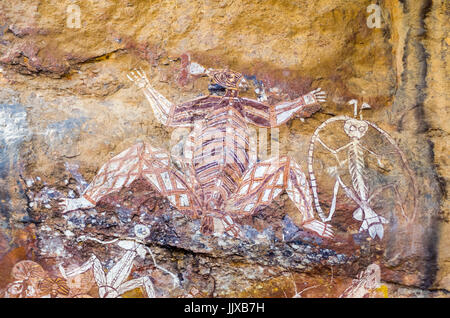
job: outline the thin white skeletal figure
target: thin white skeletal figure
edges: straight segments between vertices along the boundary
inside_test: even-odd
[[[345,116],[340,116],[334,117],[324,122],[315,131],[311,140],[308,157],[308,166],[315,205],[318,214],[324,222],[330,221],[335,211],[338,192],[340,187],[344,190],[345,194],[356,203],[359,207],[354,211],[353,216],[357,221],[362,221],[360,232],[368,230],[370,236],[375,239],[377,235],[381,239],[384,234],[383,224],[389,223],[384,217],[377,215],[370,205],[371,201],[385,189],[389,188],[393,189],[402,215],[406,220],[410,221],[415,218],[416,206],[417,189],[414,177],[412,171],[406,161],[405,156],[390,135],[373,123],[362,119],[362,110],[372,108],[367,103],[363,103],[359,112],[360,119],[352,118]],[[413,186],[414,194],[414,209],[408,216],[404,207],[396,184],[389,184],[381,187],[370,193],[366,182],[364,154],[365,151],[374,156],[377,160],[379,166],[383,167],[381,160],[379,155],[363,146],[361,139],[367,132],[369,127],[373,127],[387,139],[399,155]],[[326,150],[333,154],[338,163],[339,167],[343,167],[347,162],[352,183],[352,187],[346,186],[340,177],[338,167],[331,167],[327,169],[328,173],[336,178],[330,210],[327,217],[320,206],[316,180],[313,169],[313,162],[315,143],[320,143]],[[333,149],[328,146],[320,139],[319,134],[326,126],[333,122],[344,121],[344,131],[351,139],[349,143],[337,149]],[[352,100],[348,103],[354,105],[354,117],[357,117],[358,113],[357,109],[358,103],[356,100]],[[341,161],[338,155],[342,150],[347,150],[347,159]]]
[[[243,74],[229,70],[217,70],[211,69],[204,73],[212,79],[214,90],[224,92],[223,97],[212,94],[179,104],[173,104],[153,88],[143,70],[134,70],[126,76],[143,92],[159,122],[170,127],[178,127],[191,129],[185,144],[182,158],[172,156],[163,149],[156,148],[147,143],[140,143],[118,154],[102,166],[80,198],[73,199],[65,198],[61,200],[60,205],[63,213],[79,209],[93,208],[104,196],[130,186],[137,179],[146,180],[159,196],[166,197],[172,206],[182,213],[194,219],[201,219],[200,232],[206,235],[224,233],[236,237],[243,237],[242,229],[235,223],[234,219],[252,215],[268,205],[285,190],[302,216],[301,222],[296,225],[325,238],[333,238],[331,226],[320,221],[314,212],[313,200],[305,174],[293,158],[287,156],[275,157],[257,162],[253,158],[254,149],[248,124],[263,128],[277,127],[296,117],[308,117],[320,109],[320,103],[326,102],[326,93],[319,88],[312,91],[293,100],[271,105],[239,96],[239,90],[246,82]]]
[[[365,270],[360,272],[357,279],[352,280],[352,284],[338,297],[341,298],[365,298],[370,296],[370,292],[380,287],[381,277],[381,272],[380,267],[376,264],[371,264]]]
[[[146,293],[148,298],[155,298],[156,296],[153,284],[148,276],[138,278],[126,281],[131,272],[135,258],[139,256],[140,258],[145,259],[147,253],[150,254],[155,267],[172,276],[174,288],[180,285],[179,281],[175,274],[158,265],[152,252],[145,244],[143,240],[149,236],[150,232],[147,226],[137,224],[134,229],[137,239],[132,238],[122,239],[117,238],[109,241],[102,241],[95,238],[82,236],[77,239],[80,241],[91,240],[99,243],[105,245],[116,243],[120,247],[126,250],[125,254],[121,258],[106,274],[100,261],[94,253],[89,260],[78,268],[68,271],[63,268],[62,264],[57,264],[62,275],[66,279],[81,274],[91,269],[93,270],[94,278],[99,288],[99,294],[100,298],[117,298],[128,291],[132,290],[139,287],[143,287]]]

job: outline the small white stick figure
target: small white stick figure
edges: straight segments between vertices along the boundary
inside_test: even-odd
[[[139,255],[143,260],[148,252],[152,258],[155,267],[172,276],[175,288],[180,283],[176,275],[158,265],[151,250],[145,245],[143,240],[150,235],[150,231],[147,226],[137,224],[134,229],[137,239],[128,239],[124,240],[114,239],[110,241],[102,241],[95,238],[82,236],[78,240],[92,240],[104,244],[111,244],[117,242],[116,244],[127,251],[116,264],[105,274],[100,260],[93,254],[89,260],[78,268],[67,272],[63,269],[62,264],[59,264],[59,269],[63,277],[66,278],[78,275],[92,269],[95,280],[99,288],[99,296],[102,298],[116,298],[128,291],[132,290],[139,287],[144,287],[146,293],[148,297],[153,298],[156,296],[150,277],[142,277],[126,281],[130,274],[135,258]]]

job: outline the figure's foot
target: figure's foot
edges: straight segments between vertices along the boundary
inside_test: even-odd
[[[322,102],[326,102],[327,98],[327,94],[326,92],[321,90],[321,88],[319,88],[309,93],[310,94],[314,96],[317,101],[317,102],[322,103]]]
[[[384,229],[383,224],[385,224],[390,223],[384,217],[376,215],[372,217],[364,219],[358,232],[362,232],[368,230],[369,234],[372,239],[375,239],[377,235],[381,240],[383,237],[384,233]]]
[[[335,236],[334,235],[331,225],[325,223],[321,221],[313,219],[302,224],[302,227],[306,229],[316,233],[317,234],[321,237],[331,239]]]
[[[95,205],[83,197],[79,197],[81,198],[72,199],[68,198],[63,198],[59,200],[59,205],[62,210],[62,213],[66,213],[72,211],[80,209],[86,209],[94,207]]]

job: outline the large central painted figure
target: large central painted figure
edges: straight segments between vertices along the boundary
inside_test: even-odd
[[[306,177],[299,165],[290,157],[284,156],[257,162],[251,159],[252,146],[248,124],[269,128],[284,124],[293,117],[309,117],[313,113],[320,109],[320,103],[326,101],[326,95],[320,88],[291,101],[270,105],[254,100],[240,97],[238,93],[245,80],[242,74],[228,70],[215,70],[211,69],[205,72],[211,79],[215,88],[223,91],[222,95],[211,94],[175,106],[152,87],[143,71],[136,70],[127,75],[143,92],[150,104],[156,117],[162,124],[172,127],[188,127],[192,129],[184,145],[183,158],[177,157],[146,143],[140,143],[122,152],[103,165],[81,197],[76,199],[63,199],[60,203],[64,212],[94,207],[101,198],[128,186],[137,179],[145,179],[160,196],[166,197],[176,209],[195,219],[201,217],[201,233],[208,234],[224,232],[237,237],[242,236],[241,228],[232,220],[255,213],[266,206],[285,190],[302,215],[302,222],[297,225],[314,232],[322,237],[333,238],[331,227],[314,217],[313,202]]]

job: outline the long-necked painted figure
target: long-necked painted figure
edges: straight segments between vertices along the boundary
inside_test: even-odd
[[[312,198],[306,177],[299,165],[292,158],[285,156],[257,162],[251,160],[250,131],[248,124],[269,128],[282,125],[295,116],[300,118],[309,117],[320,108],[320,103],[326,101],[326,94],[319,88],[294,100],[277,104],[273,106],[239,96],[239,90],[246,82],[242,74],[228,70],[209,70],[205,72],[212,79],[214,87],[223,91],[223,95],[208,95],[177,105],[171,103],[151,86],[143,70],[134,70],[127,77],[141,89],[149,102],[157,119],[163,124],[172,127],[190,127],[191,132],[184,146],[183,158],[172,156],[167,152],[145,143],[140,143],[122,152],[103,165],[81,197],[76,199],[64,199],[60,202],[64,212],[94,207],[101,198],[128,186],[137,179],[146,179],[161,196],[166,197],[175,208],[193,218],[202,218],[201,233],[210,234],[220,230],[236,237],[242,234],[240,228],[233,220],[237,217],[252,214],[266,206],[285,190],[302,215],[302,223],[298,225],[323,237],[332,238],[333,233],[329,225],[315,218]]]

